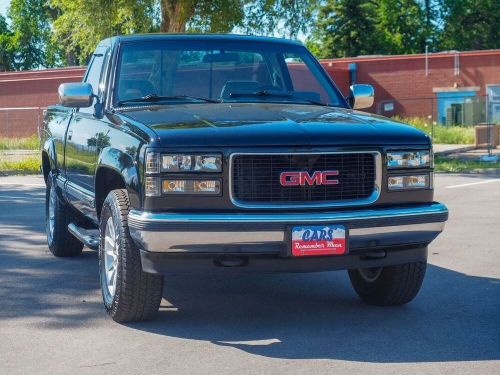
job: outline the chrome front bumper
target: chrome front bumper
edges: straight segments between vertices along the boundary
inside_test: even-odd
[[[133,210],[129,213],[128,222],[131,235],[141,250],[157,253],[240,254],[277,254],[286,255],[289,244],[290,228],[295,225],[322,224],[344,224],[348,230],[349,252],[396,246],[417,245],[425,246],[441,233],[448,216],[448,211],[445,205],[438,203],[388,208],[346,210],[344,211],[277,213],[158,213]]]

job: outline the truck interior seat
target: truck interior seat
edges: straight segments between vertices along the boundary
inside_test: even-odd
[[[150,81],[146,80],[132,80],[126,79],[128,80],[119,80],[119,86],[118,91],[120,100],[124,100],[131,99],[144,96],[152,93],[156,93],[154,86]]]

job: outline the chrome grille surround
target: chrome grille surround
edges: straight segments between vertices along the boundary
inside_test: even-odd
[[[356,206],[369,205],[377,201],[380,195],[382,183],[382,157],[380,151],[363,150],[358,151],[345,151],[323,152],[250,152],[232,153],[229,158],[229,192],[231,202],[237,207],[251,209],[268,209],[291,208],[319,208]],[[235,156],[248,155],[256,156],[261,155],[317,155],[341,155],[344,154],[368,154],[373,155],[375,167],[375,174],[373,190],[368,197],[360,199],[351,199],[324,201],[307,201],[287,203],[287,202],[270,203],[264,202],[252,202],[242,201],[236,198],[234,193],[233,168],[233,164]]]

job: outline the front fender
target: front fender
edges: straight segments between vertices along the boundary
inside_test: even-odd
[[[95,183],[98,184],[98,175],[103,168],[110,170],[120,175],[127,190],[128,191],[130,203],[132,207],[140,207],[140,182],[138,169],[135,161],[137,152],[136,149],[128,149],[125,151],[111,147],[105,147],[100,154],[97,163]],[[96,192],[98,188],[96,185]]]
[[[52,138],[48,138],[44,143],[42,148],[42,152],[43,152],[48,156],[50,168],[49,171],[42,171],[47,174],[47,176],[50,171],[57,171],[58,168],[57,159],[55,148],[54,139]],[[42,166],[43,168],[43,163]]]

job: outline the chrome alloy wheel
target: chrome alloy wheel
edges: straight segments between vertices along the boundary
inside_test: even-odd
[[[358,269],[358,271],[360,275],[365,281],[369,282],[373,282],[377,280],[377,279],[380,275],[382,271],[382,267],[374,267],[370,268]]]
[[[49,194],[48,220],[48,229],[49,239],[52,240],[54,236],[55,221],[56,201],[57,197],[56,192],[54,186],[51,186]]]
[[[106,286],[109,293],[113,298],[116,290],[117,275],[118,265],[118,239],[117,230],[115,227],[112,216],[108,218],[106,225],[104,244],[104,266],[105,270]]]

